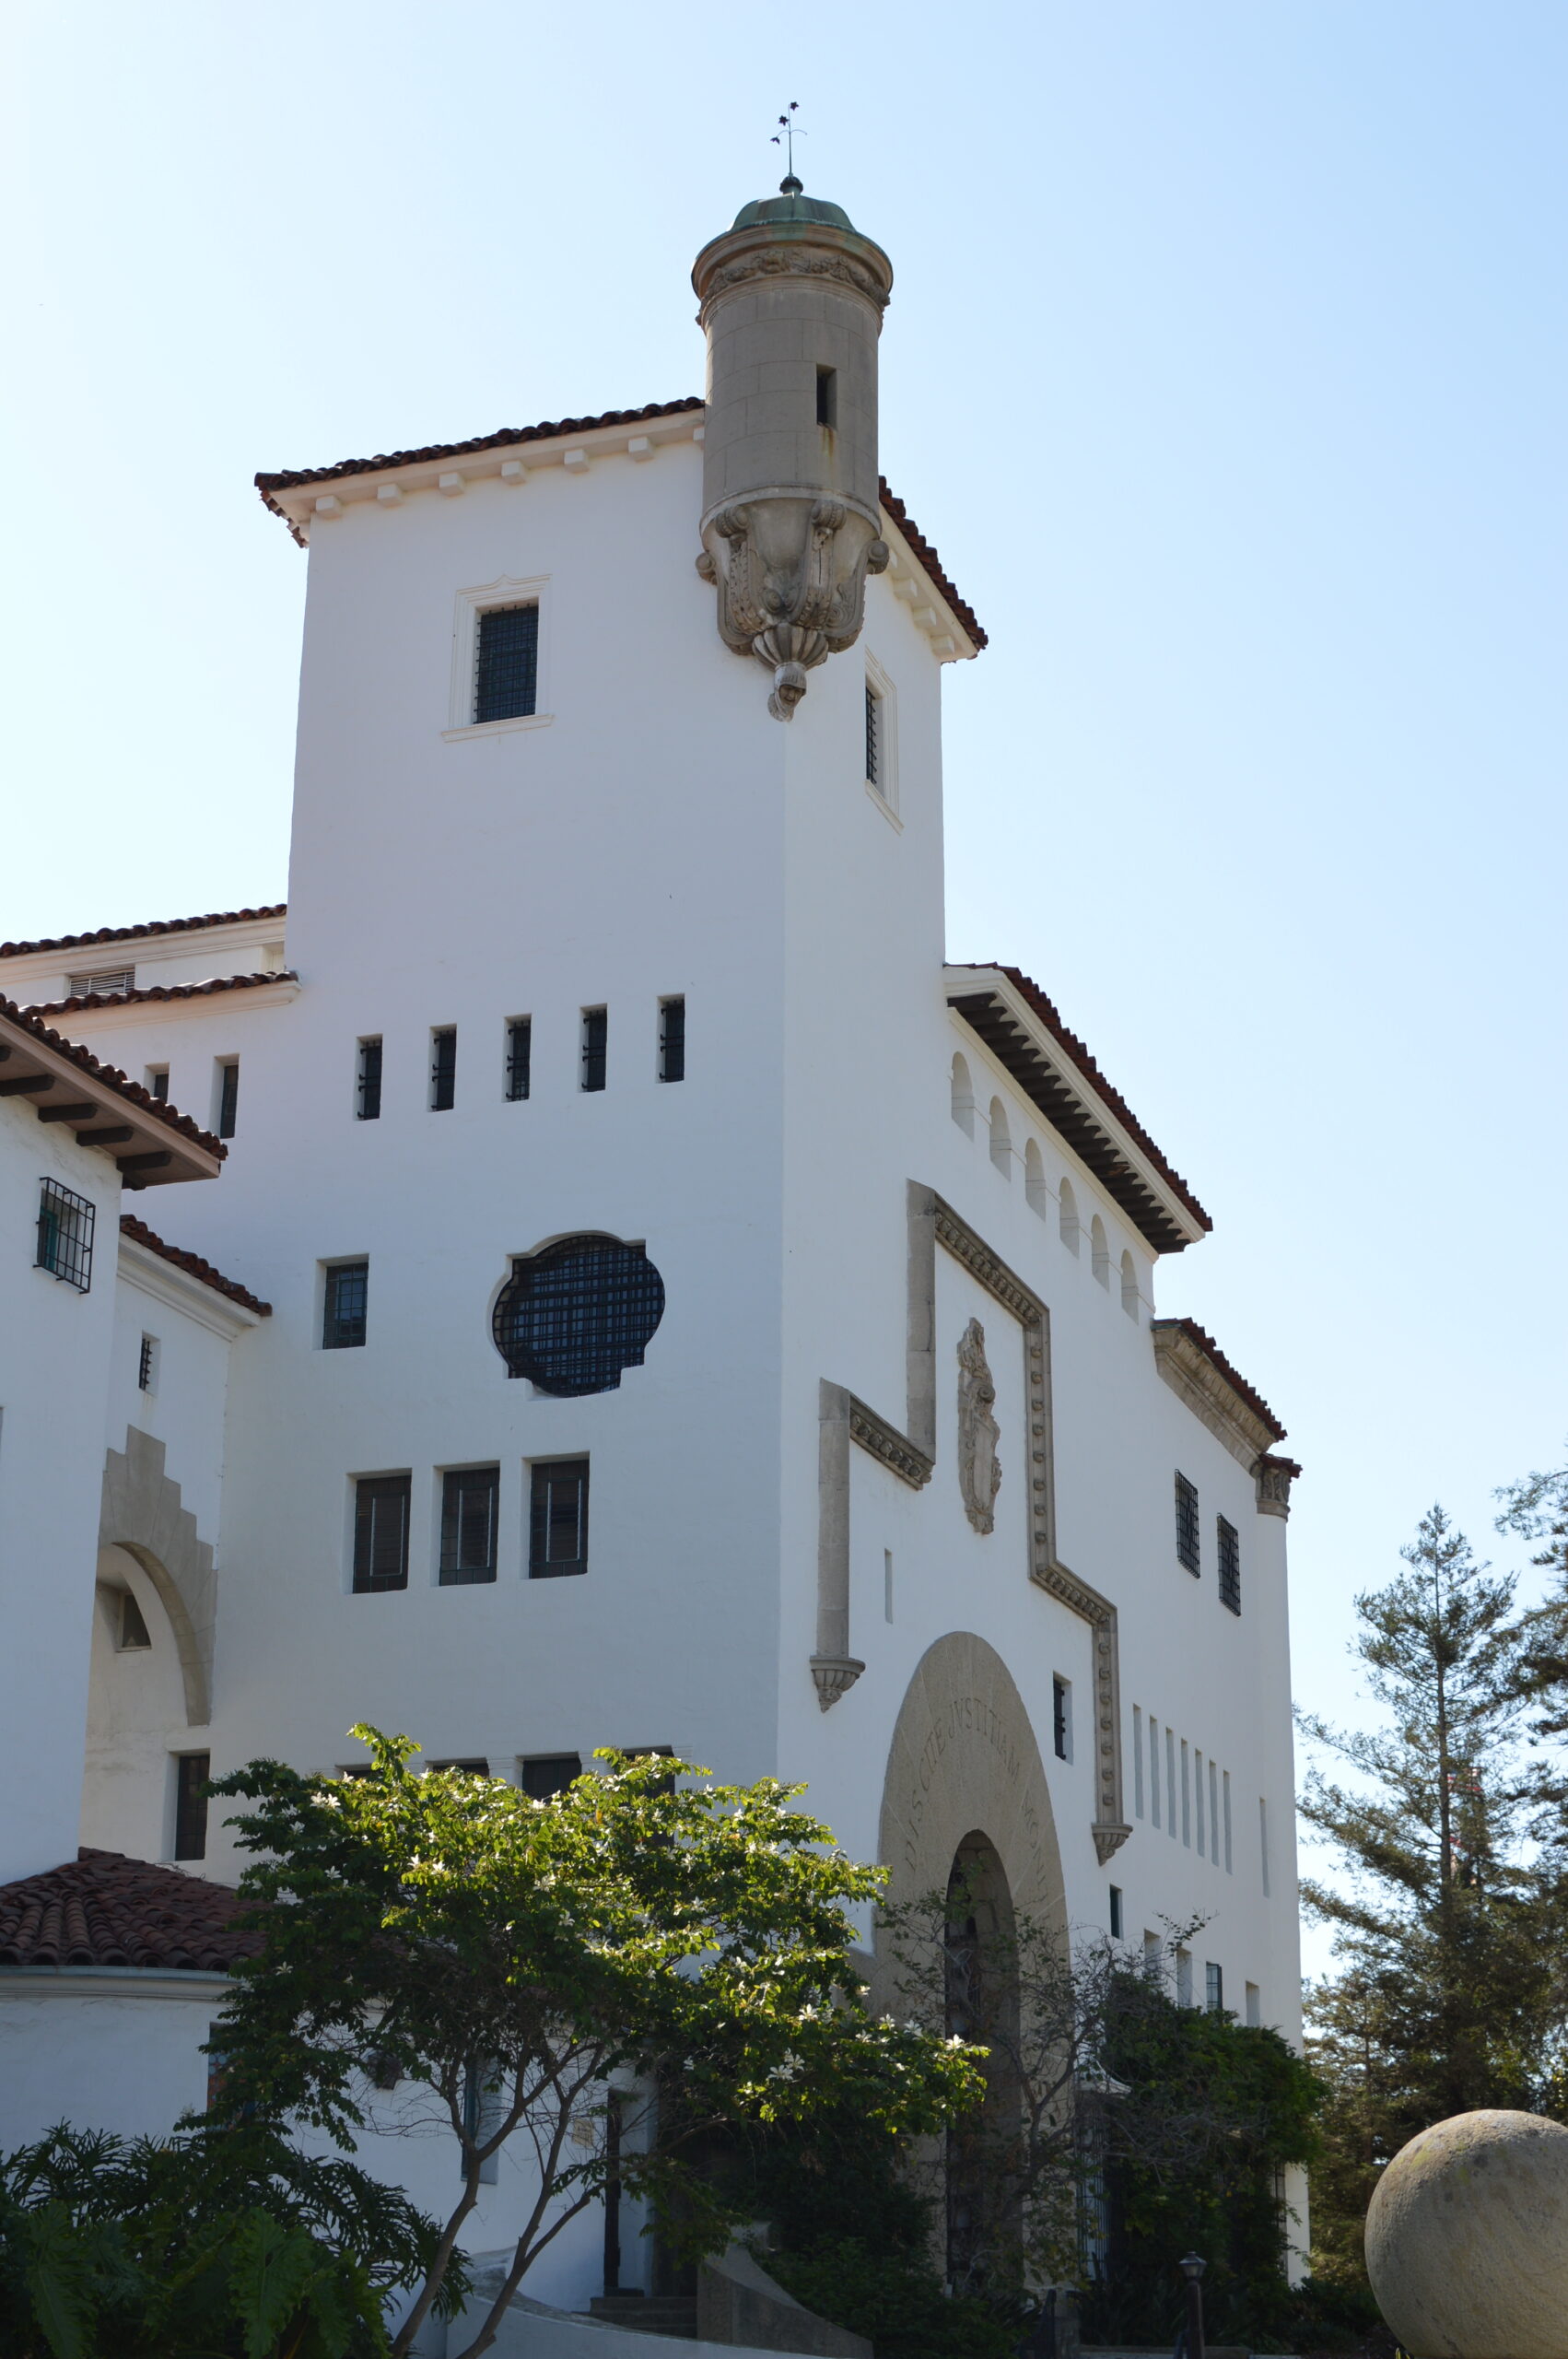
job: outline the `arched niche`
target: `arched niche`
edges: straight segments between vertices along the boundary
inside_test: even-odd
[[[165,1473],[165,1445],[135,1426],[127,1428],[125,1450],[106,1453],[99,1531],[99,1547],[123,1550],[145,1572],[165,1612],[180,1661],[187,1724],[201,1727],[210,1720],[216,1611],[216,1574],[211,1545],[199,1539],[194,1515],[182,1506],[180,1485]]]
[[[970,1137],[975,1136],[976,1103],[970,1069],[962,1052],[955,1052],[952,1060],[950,1109],[953,1121]]]
[[[1010,1127],[1004,1104],[999,1097],[991,1099],[989,1121],[990,1159],[1005,1177],[1011,1179],[1012,1153]]]
[[[1120,1265],[1120,1297],[1122,1309],[1136,1321],[1140,1316],[1140,1305],[1137,1269],[1130,1250],[1124,1250]]]
[[[1042,1155],[1036,1141],[1031,1138],[1026,1141],[1024,1154],[1025,1196],[1031,1209],[1043,1218],[1048,1215],[1049,1197]]]
[[[1075,1194],[1070,1180],[1064,1177],[1061,1182],[1059,1198],[1059,1224],[1061,1241],[1076,1255],[1080,1250],[1080,1224]]]
[[[1110,1284],[1110,1258],[1106,1233],[1101,1216],[1096,1213],[1092,1219],[1091,1229],[1092,1268],[1096,1282],[1108,1291]]]
[[[92,1634],[79,1840],[93,1848],[146,1859],[167,1858],[170,1836],[170,1755],[192,1748],[184,1672],[176,1631],[164,1602],[168,1582],[155,1579],[144,1558],[121,1546],[100,1548]]]

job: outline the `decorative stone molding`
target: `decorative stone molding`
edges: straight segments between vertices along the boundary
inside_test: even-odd
[[[856,1396],[848,1395],[848,1411],[850,1438],[915,1490],[926,1486],[934,1470],[934,1461]]]
[[[1282,1429],[1262,1415],[1198,1341],[1189,1321],[1172,1319],[1153,1320],[1151,1330],[1157,1367],[1164,1379],[1249,1473],[1270,1445],[1282,1438]]]
[[[1252,1470],[1257,1484],[1257,1508],[1258,1512],[1288,1520],[1290,1509],[1290,1492],[1293,1480],[1299,1478],[1303,1469],[1295,1462],[1283,1457],[1265,1454],[1258,1459]]]
[[[1108,1864],[1116,1852],[1133,1832],[1129,1824],[1096,1824],[1093,1831],[1098,1863],[1103,1867]]]
[[[958,1471],[961,1494],[968,1521],[977,1533],[987,1537],[994,1532],[994,1504],[1002,1476],[997,1448],[1001,1431],[995,1416],[996,1385],[986,1357],[984,1331],[978,1320],[971,1318],[958,1345]]]
[[[784,492],[724,506],[708,521],[698,570],[717,587],[719,632],[733,652],[753,655],[775,675],[767,708],[776,719],[788,722],[807,688],[806,673],[853,644],[862,628],[865,576],[883,569],[889,556],[876,520],[839,500]]]
[[[202,1727],[211,1719],[216,1580],[212,1546],[199,1539],[194,1514],[182,1507],[180,1485],[165,1474],[165,1445],[135,1426],[128,1426],[124,1452],[108,1451],[102,1486],[99,1545],[123,1548],[148,1575],[169,1616],[181,1662],[188,1724]]]
[[[865,1669],[864,1661],[852,1658],[813,1655],[811,1661],[812,1675],[817,1689],[820,1708],[825,1713],[854,1684]]]

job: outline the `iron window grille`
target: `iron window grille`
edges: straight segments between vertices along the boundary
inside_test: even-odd
[[[135,968],[123,968],[115,969],[79,973],[67,977],[67,996],[74,998],[92,995],[106,996],[127,993],[135,988]]]
[[[684,996],[674,996],[661,1001],[659,1080],[665,1083],[681,1082],[685,1076],[685,1002]]]
[[[205,1790],[210,1769],[210,1755],[206,1752],[176,1755],[175,1826],[174,1859],[180,1861],[203,1859],[205,1855],[208,1804]]]
[[[1178,1472],[1175,1479],[1176,1551],[1179,1562],[1194,1576],[1200,1576],[1200,1545],[1199,1496],[1196,1486]]]
[[[358,1348],[366,1344],[368,1307],[368,1260],[328,1266],[325,1273],[322,1349]]]
[[[865,688],[865,779],[870,785],[880,788],[882,766],[880,698],[868,680]]]
[[[1223,2011],[1223,1966],[1214,1962],[1205,1962],[1205,2003],[1207,2012],[1217,2014]]]
[[[411,1474],[360,1478],[356,1485],[353,1582],[355,1594],[407,1588]]]
[[[234,1137],[236,1129],[240,1062],[236,1059],[222,1062],[219,1067],[219,1087],[217,1126],[218,1137],[225,1140]]]
[[[561,1239],[534,1255],[514,1258],[511,1276],[497,1298],[492,1320],[492,1335],[511,1377],[530,1379],[541,1391],[562,1398],[617,1389],[626,1367],[642,1366],[646,1348],[661,1320],[666,1297],[662,1279],[642,1247],[603,1235],[586,1234]]]
[[[505,1071],[505,1097],[508,1101],[514,1102],[529,1099],[531,1085],[531,1018],[525,1016],[509,1019],[507,1027],[507,1052]]]
[[[84,1294],[90,1288],[96,1213],[93,1203],[46,1177],[41,1181],[38,1220],[36,1265]]]
[[[476,724],[504,719],[532,716],[536,711],[539,610],[536,602],[525,604],[484,610],[478,616],[474,720]]]
[[[1053,1681],[1053,1746],[1056,1757],[1066,1761],[1069,1755],[1068,1685],[1061,1678],[1056,1677]]]
[[[534,1463],[531,1471],[530,1579],[538,1579],[585,1574],[588,1567],[589,1460],[579,1459]]]
[[[603,1007],[584,1008],[582,1015],[581,1089],[586,1092],[604,1091],[606,1081],[607,1037],[607,1009]]]
[[[363,1121],[380,1120],[381,1109],[383,1044],[380,1036],[364,1038],[359,1041],[357,1099],[357,1119]]]
[[[448,1471],[443,1477],[439,1571],[439,1585],[462,1585],[493,1582],[497,1576],[497,1537],[500,1469],[493,1467]]]
[[[537,1756],[527,1756],[520,1758],[520,1780],[522,1790],[536,1801],[545,1802],[563,1791],[583,1773],[579,1754],[572,1753]]]
[[[454,1106],[457,1039],[456,1027],[435,1028],[431,1035],[432,1053],[430,1081],[430,1107],[432,1110],[449,1110]]]
[[[1217,1520],[1218,1589],[1220,1602],[1238,1617],[1241,1611],[1241,1577],[1239,1534],[1236,1528],[1221,1516]]]
[[[144,1332],[140,1340],[137,1377],[138,1390],[150,1394],[155,1390],[157,1348],[156,1338]]]

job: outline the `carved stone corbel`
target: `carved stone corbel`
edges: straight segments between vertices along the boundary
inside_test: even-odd
[[[820,1708],[825,1713],[854,1684],[865,1669],[864,1661],[852,1658],[813,1655],[811,1661],[812,1675],[817,1690]]]
[[[1283,1457],[1266,1454],[1258,1457],[1253,1468],[1257,1489],[1257,1508],[1259,1512],[1288,1520],[1292,1481],[1300,1477],[1302,1470],[1299,1464]]]

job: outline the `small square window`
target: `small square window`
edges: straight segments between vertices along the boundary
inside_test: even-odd
[[[1052,1683],[1053,1716],[1053,1747],[1056,1756],[1065,1762],[1071,1758],[1071,1684],[1058,1675]]]
[[[149,1094],[156,1102],[168,1103],[170,1088],[170,1073],[167,1065],[146,1067],[145,1085]]]
[[[441,1585],[462,1585],[493,1582],[497,1575],[497,1532],[499,1489],[498,1466],[448,1471],[443,1476],[440,1553],[439,1578]]]
[[[1226,1520],[1221,1516],[1217,1520],[1218,1591],[1221,1603],[1237,1616],[1241,1612],[1241,1571],[1238,1531]]]
[[[537,602],[480,611],[476,639],[474,701],[473,718],[475,723],[532,715],[536,711],[539,611]]]
[[[601,1006],[583,1008],[581,1022],[581,1089],[585,1092],[603,1092],[606,1085],[607,1050],[607,1008]]]
[[[90,1288],[96,1213],[92,1202],[46,1178],[41,1183],[35,1265],[84,1294]]]
[[[362,1260],[326,1266],[322,1344],[324,1350],[362,1347],[366,1343],[368,1307],[368,1261]]]
[[[383,1043],[380,1035],[360,1039],[357,1049],[356,1114],[359,1121],[372,1121],[380,1119],[381,1109]]]
[[[239,1059],[218,1061],[216,1071],[216,1128],[219,1138],[226,1141],[236,1134],[239,1077]]]
[[[432,1029],[429,1107],[433,1110],[449,1110],[454,1106],[457,1044],[457,1031],[452,1026]]]
[[[584,1574],[587,1569],[589,1463],[587,1458],[535,1462],[531,1469],[531,1496],[529,1575],[532,1579]]]
[[[128,1589],[115,1592],[118,1609],[117,1649],[121,1651],[139,1651],[150,1649],[152,1642],[145,1617],[135,1595]]]
[[[1194,1576],[1200,1576],[1200,1552],[1199,1496],[1196,1486],[1178,1471],[1175,1479],[1176,1551],[1179,1562]]]
[[[563,1791],[583,1773],[579,1754],[571,1753],[537,1756],[524,1756],[520,1758],[520,1780],[522,1790],[536,1801],[544,1802]]]
[[[173,1858],[178,1861],[205,1859],[206,1849],[207,1800],[205,1790],[210,1769],[210,1755],[206,1752],[175,1755],[175,1834]]]
[[[139,1391],[149,1395],[156,1394],[158,1387],[158,1365],[160,1356],[158,1339],[147,1333],[141,1335],[138,1355],[137,1382]]]
[[[404,1473],[357,1479],[355,1487],[353,1590],[357,1593],[407,1589],[411,1475]]]
[[[509,1020],[507,1027],[507,1050],[505,1068],[505,1097],[509,1103],[529,1099],[531,1086],[531,1017],[520,1016]]]
[[[672,996],[660,1001],[659,1080],[664,1083],[681,1082],[685,1075],[685,1001],[684,996]]]

